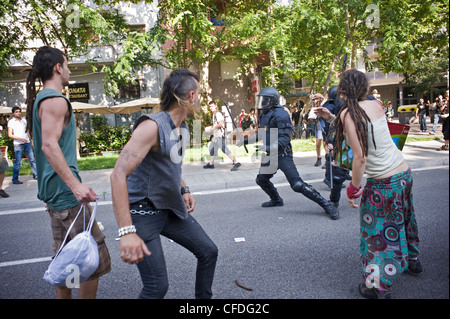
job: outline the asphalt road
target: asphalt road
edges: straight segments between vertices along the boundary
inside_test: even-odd
[[[214,298],[221,299],[360,299],[356,286],[361,280],[359,265],[359,224],[358,211],[349,208],[343,195],[341,202],[341,218],[336,221],[331,220],[318,205],[295,193],[287,186],[279,187],[286,206],[269,209],[260,208],[260,203],[268,199],[257,187],[237,192],[232,189],[208,193],[194,194],[198,204],[194,215],[219,248],[219,256],[213,288]],[[393,299],[449,299],[449,174],[448,166],[438,169],[413,170],[414,184],[414,202],[419,228],[421,256],[424,272],[417,278],[403,273],[393,285]],[[0,215],[0,299],[38,299],[55,298],[54,289],[44,282],[42,277],[49,263],[48,258],[51,254],[51,232],[47,213],[41,208],[24,212],[17,210],[14,214]],[[101,299],[136,299],[141,289],[140,277],[136,266],[123,263],[119,257],[119,246],[116,240],[117,228],[111,204],[106,202],[99,206],[97,218],[103,224],[112,259],[112,272],[101,278],[97,296]],[[191,253],[165,237],[163,242],[169,275],[169,288],[166,299],[194,299],[195,258]],[[330,192],[318,177],[308,181],[327,198]],[[244,290],[235,284],[236,280],[253,291]]]

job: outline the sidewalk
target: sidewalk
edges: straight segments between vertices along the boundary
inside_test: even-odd
[[[238,159],[242,165],[237,171],[231,171],[231,160],[220,161],[216,160],[215,169],[203,169],[203,162],[184,162],[183,167],[183,179],[193,192],[204,192],[222,189],[256,186],[255,179],[259,169],[259,162],[252,162],[250,158],[242,158]],[[402,153],[412,169],[428,167],[449,166],[449,151],[437,151],[443,144],[443,140],[406,143]],[[0,212],[10,209],[17,209],[31,207],[37,207],[45,205],[37,199],[37,183],[31,175],[19,177],[23,184],[19,185],[12,184],[11,177],[5,177],[3,184],[4,189],[11,196],[8,198],[0,198]],[[113,169],[81,171],[80,175],[83,182],[93,188],[101,201],[111,201],[110,175]],[[325,171],[319,167],[313,167],[316,160],[315,150],[311,152],[299,152],[294,154],[294,160],[301,177],[306,181],[323,179]],[[428,133],[421,133],[417,124],[412,124],[410,132],[411,136],[429,136]],[[287,183],[286,178],[279,170],[272,180],[275,183]],[[440,124],[436,136],[442,136]],[[8,208],[3,205],[7,204]]]

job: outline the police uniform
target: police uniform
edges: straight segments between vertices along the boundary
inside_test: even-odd
[[[338,219],[338,213],[333,204],[325,199],[310,185],[304,182],[301,178],[294,163],[291,142],[291,136],[292,124],[289,114],[284,108],[279,105],[279,93],[273,88],[266,88],[259,93],[260,98],[270,97],[271,101],[262,106],[262,114],[260,114],[258,135],[264,133],[265,136],[257,136],[256,140],[262,137],[263,145],[258,146],[258,149],[263,151],[262,161],[260,171],[256,178],[256,183],[270,196],[270,201],[262,204],[263,207],[283,206],[283,201],[274,185],[270,180],[279,168],[284,173],[292,189],[320,205],[332,219]],[[255,141],[254,137],[251,141]]]
[[[341,191],[344,186],[343,185],[349,173],[348,170],[342,168],[338,166],[331,165],[330,161],[332,161],[332,152],[330,152],[324,156],[326,160],[325,167],[326,169],[324,182],[331,188],[330,199],[333,203],[335,207],[338,207],[341,195]],[[322,106],[326,108],[334,115],[337,115],[342,107],[342,103],[337,99],[337,86],[330,88],[328,96],[329,96],[329,100]],[[334,126],[327,123],[324,129],[325,137],[330,134],[328,132],[335,130]],[[334,144],[334,136],[328,136],[327,144]],[[330,183],[330,172],[332,176],[332,186]]]

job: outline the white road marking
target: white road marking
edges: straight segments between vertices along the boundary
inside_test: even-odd
[[[44,207],[36,207],[38,208],[34,208],[18,209],[14,210],[0,211],[0,216],[5,215],[16,214],[33,212],[46,211],[46,208]],[[99,206],[106,205],[111,205],[112,203],[112,201],[99,201],[97,205]]]
[[[29,259],[14,261],[0,263],[0,268],[3,267],[19,265],[32,263],[43,262],[51,261],[52,259],[52,257],[40,257],[42,258],[37,258]]]
[[[193,192],[193,195],[206,195],[223,193],[244,191],[249,190],[256,190],[261,188],[258,186],[249,186],[247,187],[240,187],[234,188],[205,191]],[[51,257],[43,257],[39,258],[27,259],[22,260],[6,262],[0,263],[0,268],[5,267],[26,264],[51,261]],[[3,215],[15,214],[33,212],[41,211],[45,211],[45,207],[40,207],[36,208],[32,208],[13,210],[6,211],[0,212],[0,216]],[[448,166],[436,166],[434,167],[425,167],[421,168],[413,169],[413,171],[420,171],[442,169],[448,169]],[[113,201],[100,201],[97,205],[111,205]],[[274,186],[279,187],[289,186],[289,183],[279,183]],[[322,182],[322,179],[316,179],[314,180],[304,181],[310,183]]]
[[[198,196],[205,195],[218,194],[236,192],[244,191],[249,190],[256,190],[261,188],[257,185],[255,186],[239,187],[233,188],[204,191],[193,192],[192,195],[196,195]],[[412,169],[412,171],[421,171],[430,170],[443,169],[447,169],[450,167],[446,166],[435,166],[433,167],[424,167],[420,168]],[[324,180],[322,179],[317,179],[313,180],[305,181],[305,182],[310,184],[314,183],[321,182]],[[290,184],[288,183],[280,183],[278,184],[274,184],[275,187],[281,187],[290,186]],[[366,176],[365,173],[364,176]]]

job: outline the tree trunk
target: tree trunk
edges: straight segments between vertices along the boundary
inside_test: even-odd
[[[209,83],[209,61],[205,61],[205,62],[199,65],[199,69],[200,81],[199,86],[200,84],[200,105],[203,105],[202,101],[206,100],[206,104],[210,99],[211,89]]]

